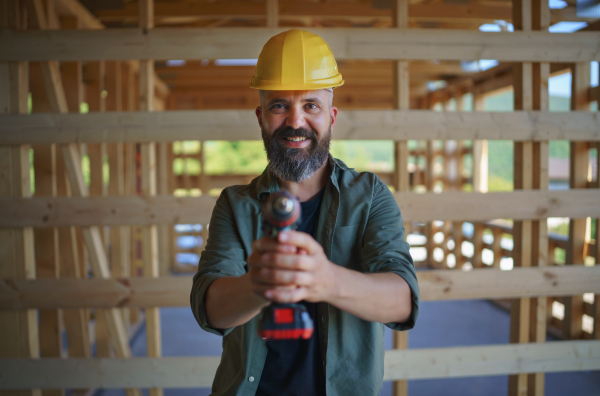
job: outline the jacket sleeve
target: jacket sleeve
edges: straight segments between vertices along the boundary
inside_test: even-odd
[[[238,230],[229,198],[225,188],[217,201],[213,211],[208,230],[209,234],[205,249],[201,254],[197,273],[193,279],[190,302],[193,313],[201,328],[211,333],[223,336],[231,332],[234,328],[222,329],[217,329],[209,326],[207,319],[205,304],[206,295],[209,287],[218,278],[231,276],[236,277],[245,275],[246,257]]]
[[[409,246],[405,239],[405,231],[400,210],[394,197],[385,184],[377,179],[367,224],[363,236],[363,243],[361,252],[364,273],[393,272],[402,277],[410,287],[412,296],[412,310],[411,315],[405,323],[386,323],[387,326],[395,330],[408,330],[414,327],[419,311],[419,290],[413,261],[409,251]]]

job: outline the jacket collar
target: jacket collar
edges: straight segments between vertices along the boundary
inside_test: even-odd
[[[279,183],[277,179],[267,167],[261,175],[256,180],[256,185],[255,189],[256,193],[256,197],[259,201],[262,200],[263,196],[271,194],[273,192],[280,190]],[[331,169],[330,180],[337,190],[339,191],[338,180],[338,174],[342,169],[347,170],[346,164],[336,159],[329,153],[328,156],[328,161]]]

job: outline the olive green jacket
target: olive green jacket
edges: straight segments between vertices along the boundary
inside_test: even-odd
[[[213,383],[213,395],[255,396],[267,354],[266,342],[257,335],[256,317],[240,327],[224,329],[211,328],[207,321],[204,299],[211,283],[220,277],[244,275],[247,271],[246,260],[251,253],[251,243],[262,236],[261,202],[272,192],[279,190],[278,180],[267,170],[248,185],[227,187],[217,201],[210,223],[207,245],[201,256],[198,272],[194,277],[191,295],[191,308],[202,329],[223,336],[223,355]],[[419,291],[413,263],[405,237],[401,213],[393,196],[385,184],[375,175],[369,172],[359,173],[349,168],[342,162],[329,156],[332,172],[322,200],[316,240],[322,245],[329,260],[338,265],[364,273],[393,272],[405,279],[412,291],[412,315],[406,323],[389,323],[385,325],[395,330],[407,330],[413,327],[418,316]],[[384,366],[384,329],[383,324],[366,321],[326,303],[319,303],[314,324],[319,326],[321,347],[326,380],[326,391],[329,396],[378,395],[382,387]]]

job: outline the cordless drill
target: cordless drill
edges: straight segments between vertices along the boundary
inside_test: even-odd
[[[284,304],[272,303],[261,311],[258,318],[258,334],[261,338],[269,340],[308,339],[312,336],[314,328],[313,322],[305,306],[301,304]],[[280,232],[296,229],[301,220],[301,205],[297,198],[286,191],[281,190],[271,194],[265,202],[262,209],[264,218],[262,226],[266,237],[276,238]]]

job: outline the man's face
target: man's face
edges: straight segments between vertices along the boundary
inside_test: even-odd
[[[298,183],[309,178],[326,163],[331,137],[337,114],[337,108],[330,106],[331,93],[325,90],[315,91],[261,91],[261,107],[256,109],[256,114],[260,124],[265,148],[269,162],[269,167],[279,179]]]

